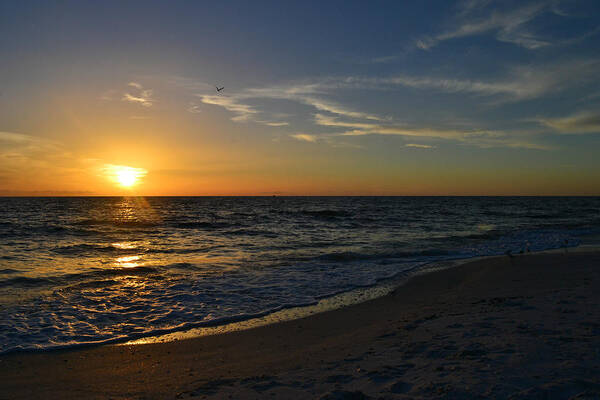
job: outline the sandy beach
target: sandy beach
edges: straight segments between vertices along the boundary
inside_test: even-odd
[[[0,357],[0,399],[74,399],[265,398],[331,399],[474,398],[596,399],[600,397],[600,253],[579,251],[491,258],[416,277],[389,295],[363,303],[301,319],[238,332],[158,344],[116,346],[112,345],[50,352],[10,354]]]

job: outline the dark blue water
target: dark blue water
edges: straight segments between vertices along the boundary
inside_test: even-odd
[[[0,352],[110,341],[252,317],[290,306],[311,304],[326,296],[364,286],[368,286],[436,260],[532,251],[577,245],[582,235],[600,233],[600,198],[356,197],[263,197],[115,198],[0,198]]]

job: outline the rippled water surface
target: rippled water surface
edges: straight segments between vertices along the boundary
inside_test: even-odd
[[[582,236],[600,233],[600,198],[342,197],[279,197],[113,198],[0,198],[0,352],[21,349],[31,349],[105,342],[242,319],[297,305],[311,304],[321,298],[407,273],[428,262],[443,259],[531,251],[576,245]]]

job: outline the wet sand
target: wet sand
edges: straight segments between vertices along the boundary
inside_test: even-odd
[[[417,276],[389,295],[363,303],[297,320],[220,335],[156,344],[98,347],[37,353],[0,355],[0,399],[54,398],[58,399],[281,398],[289,399],[438,398],[600,398],[600,253],[579,251],[492,258],[471,262],[458,267]]]

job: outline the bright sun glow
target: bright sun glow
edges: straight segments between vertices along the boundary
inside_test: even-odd
[[[128,170],[122,170],[117,172],[117,179],[120,185],[126,187],[130,187],[135,184],[138,178],[137,177],[134,171]]]
[[[105,164],[103,168],[102,167],[104,173],[108,178],[112,180],[120,186],[124,188],[130,188],[137,184],[141,178],[147,174],[146,170],[141,168],[137,168],[126,166],[115,165],[109,164]]]

